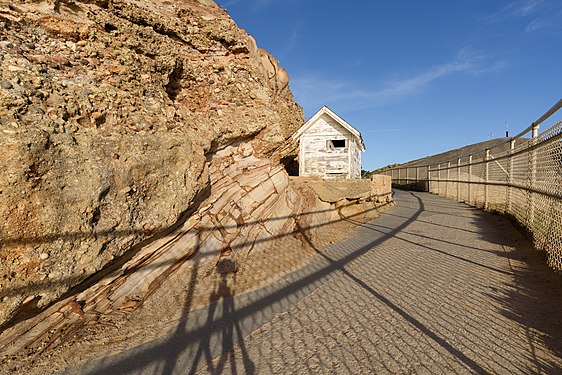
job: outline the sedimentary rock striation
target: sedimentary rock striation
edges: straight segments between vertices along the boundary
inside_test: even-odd
[[[126,340],[151,325],[161,330],[154,317],[180,318],[181,312],[208,303],[214,281],[226,271],[216,269],[220,259],[230,259],[229,287],[233,293],[261,286],[304,264],[332,234],[325,229],[347,216],[374,218],[377,207],[389,203],[389,190],[323,201],[310,185],[290,180],[279,161],[295,150],[288,138],[303,122],[303,114],[288,88],[288,75],[268,53],[256,47],[256,40],[238,28],[223,9],[208,0],[155,1],[133,0],[0,0],[0,283],[0,346],[5,366],[22,365],[21,358],[37,358],[47,349],[84,345],[105,330]],[[134,322],[123,323],[132,312],[138,315]]]

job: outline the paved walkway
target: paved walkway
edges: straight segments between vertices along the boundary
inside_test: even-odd
[[[348,240],[333,246],[307,267],[286,277],[283,283],[218,303],[196,313],[167,337],[68,373],[171,374],[208,373],[219,374],[300,374],[315,373],[356,374],[387,373],[446,374],[492,373],[497,374],[562,374],[562,279],[550,271],[525,238],[505,219],[430,194],[397,191],[395,196],[398,206],[387,212],[378,220],[359,226]]]

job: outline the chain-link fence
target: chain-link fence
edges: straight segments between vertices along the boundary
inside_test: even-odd
[[[539,125],[562,107],[562,99],[546,113],[518,135],[492,147],[451,160],[442,161],[437,164],[395,167],[381,172],[392,177],[393,185],[429,192],[457,200],[482,209],[511,216],[532,234],[535,247],[546,252],[548,264],[556,270],[562,271],[562,121],[555,123],[539,134]],[[523,138],[531,131],[531,138]]]

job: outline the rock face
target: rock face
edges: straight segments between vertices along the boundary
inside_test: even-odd
[[[183,218],[210,190],[209,161],[217,151],[242,140],[253,141],[253,152],[273,162],[284,154],[278,148],[303,120],[303,114],[287,87],[287,75],[266,52],[258,49],[253,39],[237,27],[224,10],[210,1],[185,0],[179,1],[88,0],[74,1],[0,0],[0,180],[0,326],[9,325],[45,307],[76,285],[126,254],[137,244],[167,230]]]

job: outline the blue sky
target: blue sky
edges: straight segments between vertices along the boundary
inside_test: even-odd
[[[371,170],[394,162],[403,162],[489,139],[504,136],[507,124],[511,135],[518,133],[539,117],[562,97],[562,0],[434,0],[430,1],[404,0],[387,1],[371,0],[340,1],[332,0],[217,0],[238,24],[256,39],[258,46],[270,52],[290,74],[290,88],[309,119],[323,104],[328,106],[348,122],[362,132],[367,148],[363,156],[363,169]],[[542,126],[552,125],[554,119]]]

